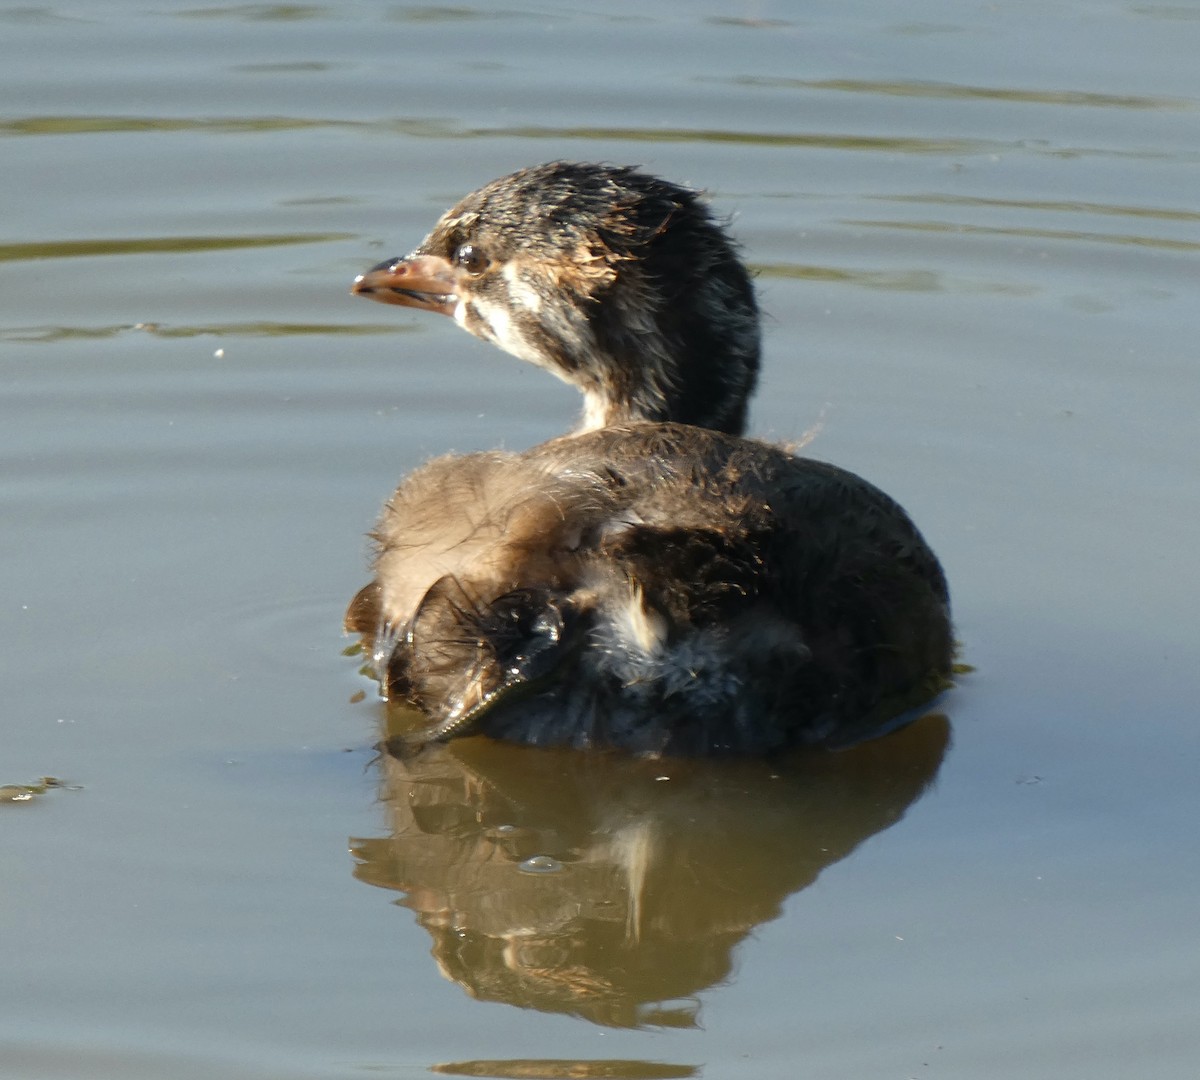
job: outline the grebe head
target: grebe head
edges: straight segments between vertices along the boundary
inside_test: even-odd
[[[634,420],[676,421],[740,435],[759,366],[759,319],[752,283],[729,238],[693,191],[627,167],[555,162],[521,170],[489,183],[449,210],[412,254],[382,263],[356,278],[352,291],[375,300],[447,314],[468,331],[576,386],[585,395],[583,430]]]

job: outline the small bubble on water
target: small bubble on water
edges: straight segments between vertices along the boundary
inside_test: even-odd
[[[519,863],[517,868],[522,872],[532,874],[546,874],[555,873],[561,870],[563,864],[558,860],[546,855],[535,855]]]
[[[524,831],[519,827],[513,824],[500,824],[486,829],[483,834],[487,839],[498,843],[506,841],[518,836]]]

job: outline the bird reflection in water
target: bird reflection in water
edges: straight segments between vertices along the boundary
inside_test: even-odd
[[[841,752],[803,751],[778,759],[653,759],[516,746],[478,737],[380,756],[382,792],[390,817],[390,837],[352,841],[357,878],[399,892],[433,939],[433,954],[442,972],[476,998],[582,1017],[610,1027],[695,1026],[698,1006],[694,995],[730,976],[733,948],[756,927],[779,916],[782,903],[873,835],[896,823],[931,782],[949,745],[949,722],[933,713],[886,737]]]

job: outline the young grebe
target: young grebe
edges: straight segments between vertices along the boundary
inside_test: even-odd
[[[491,182],[448,211],[412,255],[382,263],[356,279],[352,291],[376,300],[446,314],[472,333],[575,384],[584,394],[584,418],[578,430],[521,453],[490,452],[433,459],[404,480],[376,528],[375,578],[351,602],[345,626],[366,636],[384,690],[422,710],[431,720],[414,743],[475,731],[528,744],[615,747],[640,753],[760,753],[802,744],[842,745],[884,732],[947,685],[952,654],[947,585],[938,561],[899,504],[854,474],[741,435],[759,364],[759,321],[753,286],[729,239],[694,192],[630,168],[554,161]]]

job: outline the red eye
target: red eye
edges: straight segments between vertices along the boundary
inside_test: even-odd
[[[459,247],[455,254],[455,261],[469,273],[473,275],[480,275],[490,266],[490,261],[482,251],[468,243]]]

